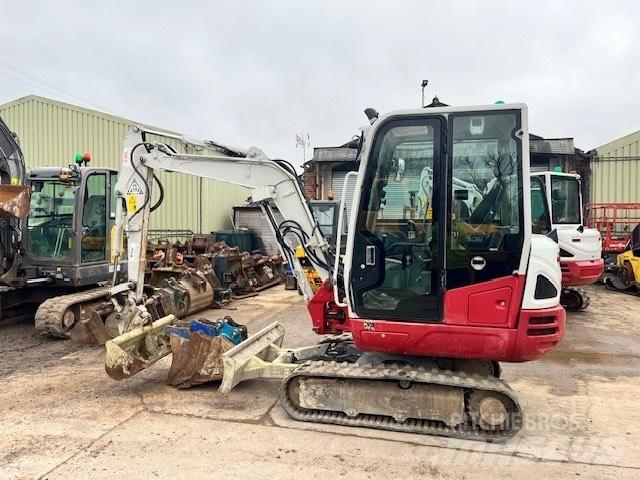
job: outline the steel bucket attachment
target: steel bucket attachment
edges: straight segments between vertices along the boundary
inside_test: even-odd
[[[172,355],[172,362],[168,377],[168,383],[179,388],[187,388],[193,385],[214,381],[221,380],[223,376],[223,364],[221,355],[247,338],[246,327],[236,324],[229,316],[212,321],[205,319],[190,322],[187,326],[171,326],[166,329],[166,333],[169,337]]]
[[[69,337],[75,344],[98,345],[104,344],[112,338],[113,336],[108,330],[102,317],[99,311],[94,310],[90,312],[89,317],[81,319],[81,320],[69,330]]]
[[[7,218],[16,218],[23,219],[28,216],[30,204],[30,189],[28,186],[14,185],[0,185],[0,217]]]
[[[173,315],[168,315],[155,321],[150,325],[136,328],[110,340],[105,343],[106,350],[105,367],[106,372],[113,380],[121,380],[129,377],[153,364],[171,352],[168,339],[164,330],[178,319]]]
[[[242,381],[258,378],[276,378],[281,379],[298,366],[291,364],[290,350],[281,348],[285,331],[283,326],[276,321],[221,355],[224,366],[223,376],[219,391],[223,393],[227,393]]]

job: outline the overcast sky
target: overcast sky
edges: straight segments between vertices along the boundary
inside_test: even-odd
[[[362,109],[370,106],[382,111],[420,106],[420,80],[429,79],[426,95],[454,105],[492,103],[497,100],[526,102],[529,106],[531,132],[550,137],[574,136],[577,147],[587,150],[640,128],[640,2],[565,1],[527,2],[469,1],[233,1],[189,2],[185,1],[23,2],[0,0],[2,15],[0,34],[0,104],[32,93],[47,96],[196,136],[240,146],[258,145],[271,156],[302,163],[302,150],[295,147],[295,133],[309,132],[312,146],[332,146],[348,140],[366,120]]]

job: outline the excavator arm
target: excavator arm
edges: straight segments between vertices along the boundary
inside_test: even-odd
[[[26,172],[24,160],[17,136],[12,133],[0,117],[0,260],[2,264],[0,268],[0,285],[15,286],[21,286],[25,285],[25,279],[17,273],[22,266],[22,224],[28,215],[29,210],[30,194],[29,185],[24,185]]]
[[[123,320],[119,327],[121,333],[148,322],[149,315],[144,304],[144,278],[146,262],[146,244],[151,212],[153,208],[151,199],[156,170],[183,173],[248,187],[251,201],[260,203],[269,221],[269,225],[294,273],[306,298],[310,299],[313,294],[294,252],[296,245],[302,244],[315,268],[323,280],[329,278],[332,258],[328,243],[317,224],[298,181],[296,172],[290,164],[282,161],[269,159],[260,149],[254,147],[244,150],[225,146],[209,141],[203,141],[146,129],[136,126],[125,137],[121,169],[115,191],[118,200],[116,223],[116,245],[121,245],[123,236],[127,235],[128,282],[112,287],[112,295],[126,294],[130,305],[135,304],[136,316],[122,315]],[[209,149],[220,153],[215,155],[179,154],[168,144],[150,140],[154,137],[170,138],[185,145],[191,150]],[[277,224],[271,208],[273,202],[287,221]],[[114,257],[119,258],[122,252],[116,251]]]

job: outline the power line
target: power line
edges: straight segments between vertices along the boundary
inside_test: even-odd
[[[10,71],[4,71],[0,70],[0,73],[18,82],[28,85],[55,95],[60,96],[75,102],[79,102],[91,107],[101,110],[107,113],[114,114],[102,106],[95,104],[67,89],[56,84],[43,79],[35,74],[29,72],[23,68],[13,64],[0,57],[0,66]],[[20,78],[14,75],[17,74],[24,78]]]

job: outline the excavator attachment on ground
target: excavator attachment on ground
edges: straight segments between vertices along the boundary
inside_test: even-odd
[[[135,328],[105,343],[106,350],[105,369],[108,375],[115,380],[121,380],[129,377],[150,366],[171,352],[169,341],[165,333],[166,328],[176,322],[177,318],[173,315],[168,315],[148,325]]]
[[[172,361],[168,376],[168,383],[179,388],[187,388],[194,385],[223,379],[223,354],[232,349],[242,342],[255,344],[255,337],[251,342],[247,342],[247,330],[245,326],[235,323],[230,316],[213,320],[204,319],[194,320],[180,320],[174,315],[168,315],[145,326],[135,328],[105,343],[106,351],[105,369],[108,375],[115,380],[125,379],[147,368],[171,353]],[[246,378],[241,376],[240,381]]]
[[[186,325],[167,326],[166,333],[169,337],[172,355],[172,362],[168,377],[168,383],[179,388],[187,388],[194,385],[222,379],[223,373],[223,367],[222,354],[247,338],[247,331],[245,327],[234,322],[229,316],[212,321],[202,319],[190,322]]]

